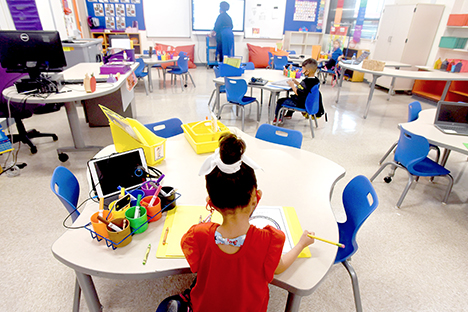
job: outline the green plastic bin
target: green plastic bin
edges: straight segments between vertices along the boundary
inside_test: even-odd
[[[440,40],[439,47],[444,48],[454,49],[457,48],[458,38],[456,37],[447,37],[443,36]]]

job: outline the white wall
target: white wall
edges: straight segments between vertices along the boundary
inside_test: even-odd
[[[0,30],[14,30],[15,28],[6,0],[0,0]]]

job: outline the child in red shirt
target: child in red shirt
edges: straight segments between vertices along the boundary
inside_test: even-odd
[[[206,160],[199,173],[206,174],[207,205],[221,213],[224,222],[220,225],[210,222],[193,225],[181,240],[182,249],[192,271],[197,273],[197,281],[190,295],[193,312],[228,311],[238,312],[249,311],[263,312],[267,311],[269,296],[268,284],[273,280],[274,274],[282,273],[290,266],[303,249],[315,241],[306,235],[314,233],[305,230],[299,242],[291,251],[282,256],[282,251],[285,238],[284,233],[270,226],[261,229],[249,224],[249,218],[257,206],[263,192],[258,190],[254,170],[260,167],[243,154],[246,147],[244,141],[231,134],[220,137],[220,148]]]

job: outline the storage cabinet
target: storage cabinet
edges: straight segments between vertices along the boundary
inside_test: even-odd
[[[422,4],[414,5],[391,5],[385,6],[380,22],[378,35],[372,59],[382,61],[391,61],[404,63],[413,65],[412,70],[416,70],[415,66],[419,65],[424,66],[427,62],[434,40],[444,9],[444,5]],[[413,80],[407,79],[397,78],[395,83],[394,90],[411,90],[413,86]],[[383,76],[378,79],[376,84],[385,88],[390,88],[392,78]]]
[[[103,53],[105,53],[107,49],[110,45],[109,35],[127,35],[132,42],[133,42],[133,46],[135,51],[135,54],[142,54],[141,42],[139,33],[135,33],[115,32],[92,32],[92,37],[94,38],[98,38],[102,39],[102,45]]]
[[[285,31],[284,39],[283,50],[294,50],[297,54],[312,55],[313,58],[317,58],[317,57],[321,50],[322,33],[312,32],[307,32]],[[315,46],[321,46],[319,47]]]

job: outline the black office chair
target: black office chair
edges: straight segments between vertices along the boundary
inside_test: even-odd
[[[14,134],[12,138],[12,144],[21,141],[29,146],[32,154],[37,153],[37,147],[32,143],[31,139],[41,137],[51,137],[56,142],[58,139],[57,135],[52,133],[42,133],[34,129],[27,131],[26,130],[22,120],[30,117],[34,114],[45,114],[57,111],[64,105],[62,104],[29,105],[21,103],[10,102],[10,109],[8,109],[8,102],[1,93],[4,89],[13,85],[15,81],[23,75],[14,73],[6,73],[6,70],[0,66],[0,117],[8,118],[9,117],[14,118],[18,134]]]

